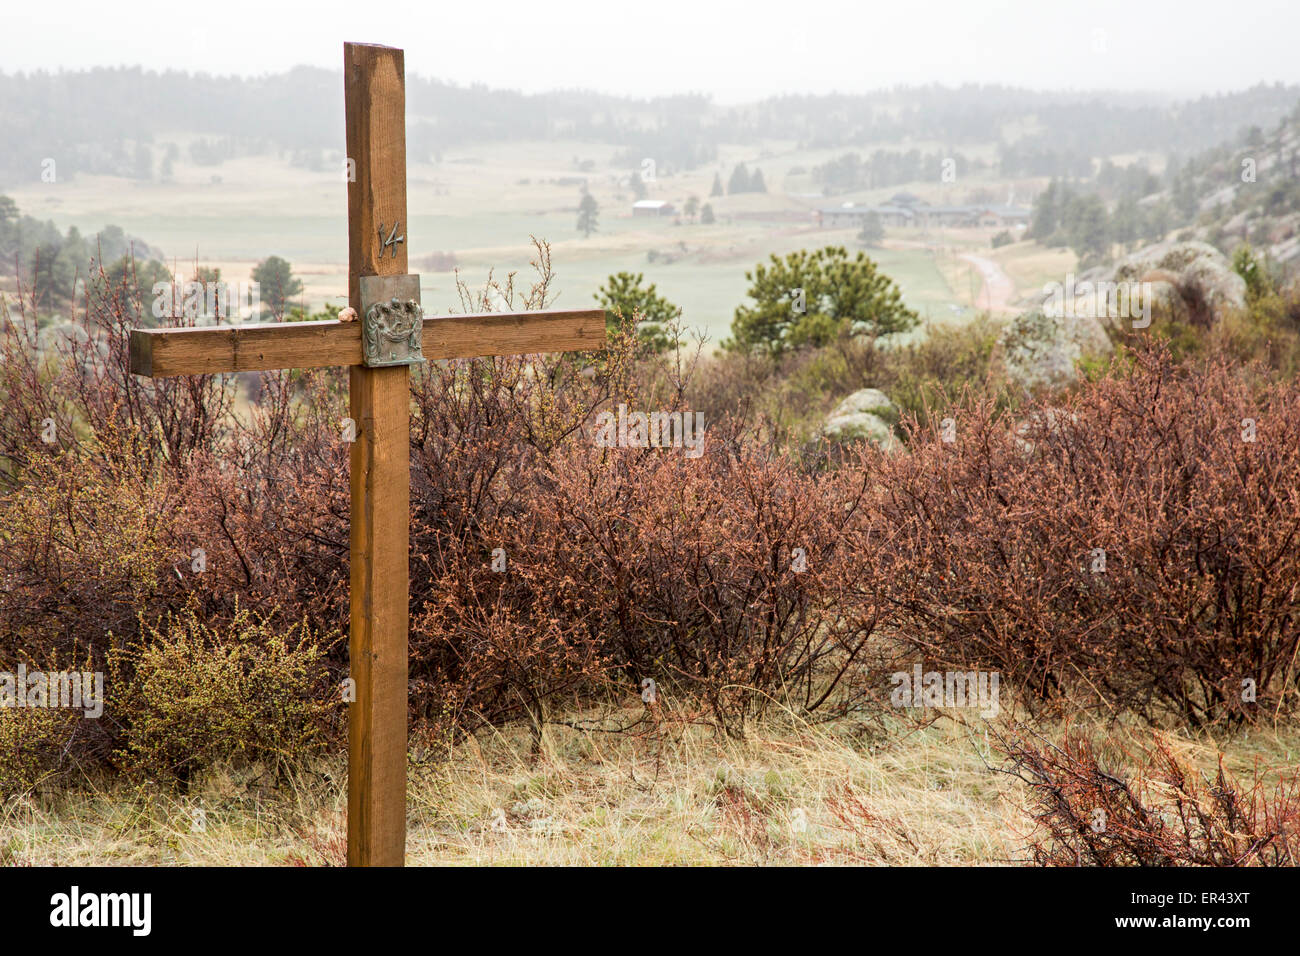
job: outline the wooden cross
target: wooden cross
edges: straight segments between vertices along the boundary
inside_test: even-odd
[[[350,459],[350,671],[357,695],[349,710],[348,865],[400,865],[404,862],[406,806],[409,573],[409,357],[421,351],[425,360],[605,348],[604,310],[565,310],[438,316],[414,320],[419,334],[406,335],[419,293],[418,276],[406,276],[407,250],[404,61],[402,49],[351,43],[344,45],[347,155],[356,168],[348,187],[349,301],[361,322],[320,321],[131,331],[130,364],[132,373],[154,377],[333,366],[349,367],[350,414],[357,428]]]

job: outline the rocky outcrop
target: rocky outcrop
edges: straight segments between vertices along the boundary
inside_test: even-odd
[[[1054,294],[1045,292],[1040,305],[1016,317],[1006,326],[999,343],[999,357],[1008,380],[1030,392],[1066,386],[1076,380],[1080,361],[1104,356],[1113,350],[1109,335],[1171,321],[1207,328],[1228,312],[1246,307],[1246,284],[1233,270],[1227,258],[1211,245],[1199,241],[1163,242],[1137,251],[1114,266],[1091,269],[1056,286]]]
[[[1105,356],[1114,349],[1102,323],[1088,315],[1055,315],[1048,309],[1039,307],[1022,313],[1007,324],[999,338],[997,355],[1006,376],[1012,383],[1029,392],[1055,389],[1069,385],[1078,378],[1078,364],[1083,360]]]
[[[892,428],[899,418],[898,409],[884,392],[873,388],[866,388],[852,393],[840,402],[831,413],[823,427],[822,433],[833,442],[844,443],[866,440],[886,449],[893,449],[899,444]]]
[[[1201,241],[1162,242],[1143,249],[1121,260],[1107,278],[1114,282],[1151,283],[1151,321],[1168,320],[1205,327],[1212,325],[1226,312],[1246,308],[1246,283],[1233,270],[1230,261],[1213,246]]]

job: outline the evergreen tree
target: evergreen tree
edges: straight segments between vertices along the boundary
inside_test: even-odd
[[[31,254],[28,267],[29,281],[33,298],[37,308],[43,310],[53,309],[60,295],[59,290],[62,284],[60,272],[59,257],[62,247],[62,242],[57,240],[52,242],[43,242],[36,245]]]
[[[1241,244],[1234,252],[1232,258],[1232,268],[1246,283],[1247,301],[1253,304],[1274,291],[1273,283],[1266,262],[1262,256],[1256,255],[1249,244]]]
[[[1109,224],[1106,208],[1101,199],[1095,195],[1073,197],[1067,206],[1066,236],[1068,243],[1080,258],[1081,263],[1094,263],[1109,250]]]
[[[17,243],[17,230],[19,218],[19,213],[17,205],[10,197],[0,195],[0,263],[12,263],[15,247]],[[0,264],[0,270],[5,267]]]
[[[843,247],[828,247],[811,252],[801,249],[782,258],[771,254],[769,264],[761,263],[745,275],[751,284],[747,296],[753,301],[737,308],[732,324],[732,339],[724,343],[726,349],[744,353],[757,352],[775,356],[792,347],[827,345],[842,335],[879,335],[905,331],[916,325],[920,317],[903,303],[901,291],[891,279],[879,270],[875,262],[860,252],[851,260]],[[794,310],[793,291],[803,290],[804,311]]]
[[[1161,200],[1148,207],[1144,221],[1143,238],[1152,241],[1159,241],[1163,240],[1171,227],[1171,214],[1169,205],[1166,200]]]
[[[712,187],[710,193],[710,197],[718,197],[724,195],[723,187],[719,174],[715,172],[715,175]]]
[[[294,276],[289,262],[279,256],[270,256],[256,267],[252,273],[252,279],[259,284],[259,293],[261,301],[267,304],[273,315],[284,315],[289,300],[301,294],[303,289],[302,281]]]
[[[885,236],[884,227],[878,215],[873,212],[866,217],[862,227],[857,236],[858,240],[868,245],[876,245]]]
[[[1135,241],[1139,234],[1140,210],[1135,200],[1131,198],[1125,198],[1118,203],[1111,219],[1111,231],[1113,240],[1125,246]]]
[[[748,172],[744,164],[740,162],[734,169],[728,183],[727,191],[729,195],[733,195],[750,191],[750,181]]]
[[[643,288],[644,276],[640,273],[621,272],[608,277],[605,285],[593,296],[607,312],[607,327],[612,330],[618,329],[621,320],[637,320],[637,336],[642,346],[651,352],[663,351],[670,346],[668,325],[680,315],[681,309],[658,294],[655,284]]]
[[[83,281],[88,277],[91,255],[88,245],[75,226],[69,228],[67,235],[61,246],[55,266],[55,293],[62,298],[71,298],[76,290],[76,281],[79,277]]]
[[[589,237],[592,232],[597,231],[598,211],[598,204],[590,192],[584,191],[578,210],[577,230],[582,232],[585,238]]]
[[[1054,235],[1060,224],[1059,194],[1064,188],[1056,179],[1052,179],[1045,190],[1035,199],[1030,227],[1028,231],[1028,237],[1044,243]]]
[[[1185,168],[1176,178],[1173,188],[1174,205],[1178,216],[1181,223],[1193,223],[1199,209],[1199,199],[1194,177],[1190,170]]]

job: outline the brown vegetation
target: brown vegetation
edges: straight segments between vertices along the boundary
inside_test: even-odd
[[[881,715],[892,670],[918,662],[940,669],[1000,671],[1005,692],[1037,714],[1067,715],[1084,708],[1191,728],[1273,719],[1294,712],[1299,682],[1300,387],[1255,365],[1175,358],[1147,342],[1065,395],[1011,407],[989,373],[990,333],[978,327],[890,353],[859,343],[790,357],[787,379],[737,360],[638,356],[630,328],[603,355],[462,361],[432,365],[414,383],[411,441],[411,710],[420,739],[445,741],[522,719],[538,747],[544,727],[607,706],[604,730],[654,727],[667,700],[678,720],[707,722],[735,738],[768,709],[810,718]],[[21,305],[0,330],[0,582],[0,660],[50,669],[84,662],[114,677],[105,720],[31,725],[28,716],[0,713],[0,790],[24,789],[47,772],[103,766],[180,784],[220,760],[269,763],[340,738],[339,682],[346,676],[347,504],[344,383],[336,372],[264,374],[246,407],[233,377],[147,381],[126,374],[126,334],[139,308],[126,290],[93,300],[76,322],[84,332],[42,351]],[[800,431],[765,417],[792,381],[847,391],[866,379],[903,395],[902,453],[788,441]],[[707,441],[698,459],[671,448],[602,448],[592,440],[593,415],[621,402],[635,408],[706,411]],[[1081,751],[1056,764],[1021,738],[1008,751],[1034,781],[1091,772]],[[1176,863],[1222,857],[1237,845],[1163,833],[1156,843]],[[1294,853],[1291,803],[1241,812],[1275,836],[1268,853]],[[832,801],[845,828],[878,827],[848,786]],[[657,682],[659,703],[622,722],[647,678]],[[1137,862],[1128,849],[1095,847],[1094,862]],[[722,413],[734,397],[752,391],[757,401],[733,417]],[[1140,793],[1115,822],[1138,827]],[[523,304],[542,306],[548,294],[544,275]],[[743,824],[747,810],[733,799],[722,810]],[[1232,806],[1205,811],[1235,825]]]
[[[1224,770],[1222,756],[1212,781],[1208,781],[1159,738],[1136,755],[1124,755],[1139,765],[1132,775],[1108,765],[1096,744],[1081,734],[1067,732],[1061,744],[1053,744],[1030,731],[1003,741],[1009,761],[1008,772],[1030,786],[1037,829],[1030,839],[1031,858],[1040,866],[1293,866],[1300,862],[1300,778],[1294,770],[1271,782],[1258,766],[1244,786]]]

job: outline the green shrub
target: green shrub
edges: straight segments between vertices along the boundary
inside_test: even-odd
[[[955,401],[967,393],[983,395],[997,390],[990,378],[991,360],[1001,327],[985,313],[970,322],[959,326],[932,325],[918,341],[891,353],[889,357],[889,373],[880,386],[903,412],[914,414],[922,425],[928,424],[930,409]]]
[[[83,716],[80,712],[50,708],[7,708],[0,708],[0,798],[6,799],[30,790],[49,777],[58,772],[69,740]]]
[[[774,427],[777,438],[804,442],[816,436],[839,398],[866,387],[884,391],[903,412],[914,414],[924,425],[933,409],[944,406],[967,394],[995,394],[1002,405],[1007,399],[991,372],[991,361],[1001,325],[986,315],[959,326],[930,325],[915,343],[888,347],[871,338],[845,335],[825,347],[788,350],[775,359],[758,361],[750,357],[723,353],[702,364],[700,380],[689,398],[715,420],[738,412],[763,419]]]
[[[160,626],[144,628],[144,639],[136,647],[116,650],[111,657],[111,685],[123,687],[112,699],[113,718],[126,725],[123,743],[115,755],[122,769],[133,776],[186,785],[195,773],[220,763],[241,766],[257,762],[277,766],[319,750],[325,742],[328,718],[341,697],[328,681],[323,649],[306,623],[275,631],[267,620],[240,609],[227,625],[207,626],[192,608],[175,616],[169,615]]]
[[[1246,312],[1224,316],[1201,345],[1202,350],[1214,354],[1225,354],[1242,363],[1258,361],[1290,378],[1300,374],[1300,291],[1293,288],[1278,291],[1270,288],[1257,296],[1251,296]]]

